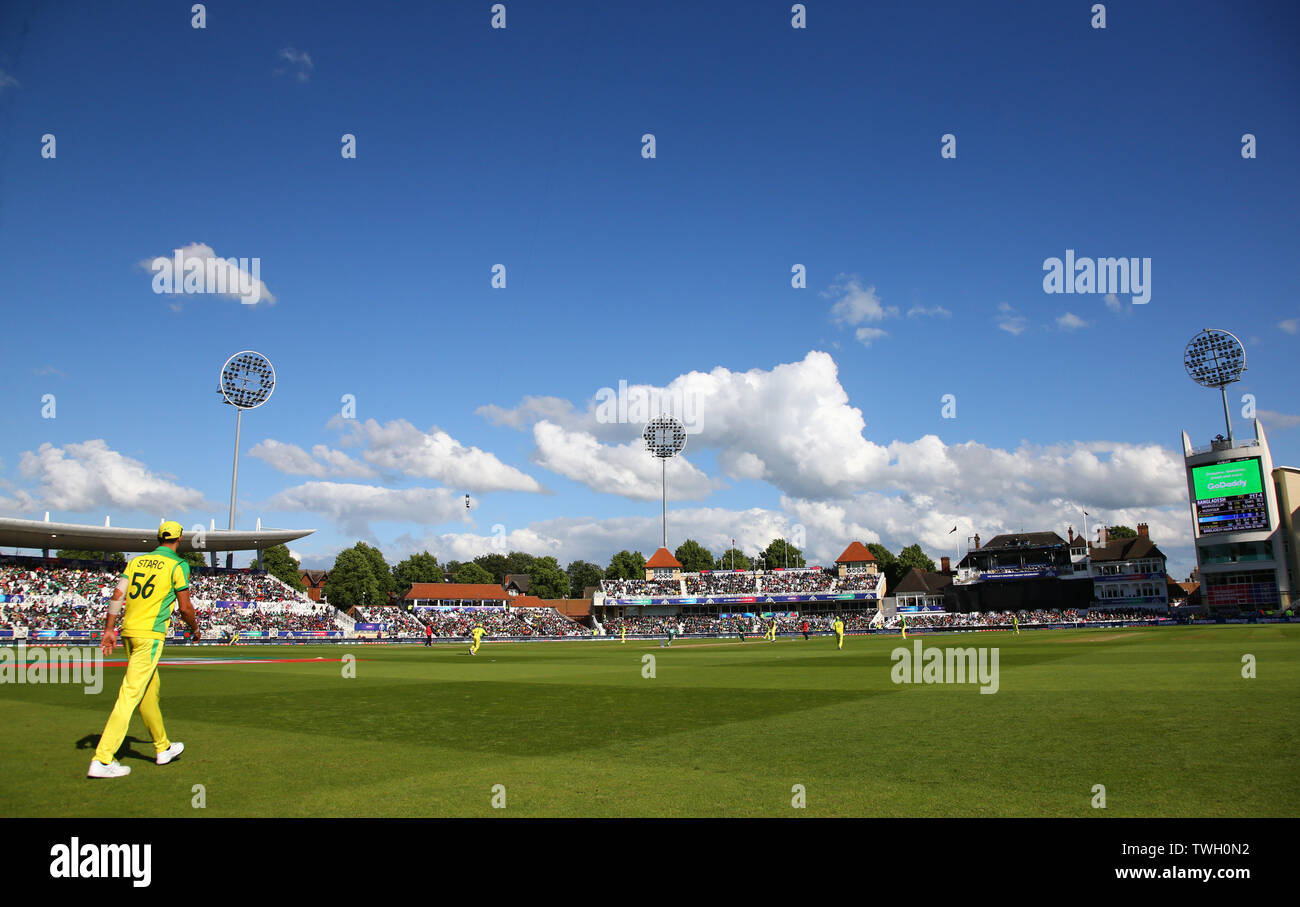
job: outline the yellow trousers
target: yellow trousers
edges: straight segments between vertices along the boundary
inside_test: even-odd
[[[162,752],[170,747],[159,705],[160,685],[157,669],[163,648],[163,641],[143,638],[122,637],[122,641],[128,653],[128,663],[116,702],[100,739],[94,758],[105,765],[112,762],[127,733],[132,714],[138,709],[148,731],[152,737],[156,752]]]

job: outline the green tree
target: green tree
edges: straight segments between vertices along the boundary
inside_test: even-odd
[[[328,600],[334,607],[344,610],[356,606],[373,606],[386,604],[386,597],[382,585],[375,575],[372,560],[364,553],[354,547],[339,552],[327,578],[324,591]]]
[[[472,561],[485,569],[493,576],[493,580],[499,584],[504,583],[505,575],[509,572],[507,555],[499,553],[490,553],[475,557]]]
[[[882,543],[870,543],[865,546],[876,558],[879,571],[885,576],[887,591],[894,588],[906,571],[900,571],[898,560]]]
[[[548,600],[567,597],[571,584],[568,575],[556,565],[553,558],[542,558],[533,568],[530,575],[530,587],[529,594]],[[541,563],[541,561],[551,561],[551,564]]]
[[[913,568],[918,568],[924,571],[934,572],[936,568],[934,561],[925,554],[919,544],[913,544],[901,550],[898,557],[898,563],[901,570],[900,580]]]
[[[305,591],[306,587],[302,580],[298,561],[292,557],[286,545],[280,544],[262,550],[262,557],[263,565],[267,572],[279,579],[291,588],[297,591]]]
[[[1123,525],[1107,526],[1107,537],[1110,539],[1116,539],[1133,538],[1137,536],[1137,532],[1129,526]]]
[[[625,549],[614,555],[605,573],[605,579],[645,579],[645,557],[638,551],[629,552]]]
[[[533,555],[523,552],[512,551],[506,557],[505,567],[502,578],[503,582],[505,574],[531,574],[536,559]]]
[[[121,552],[116,551],[110,552],[79,549],[65,549],[57,551],[57,556],[61,559],[69,559],[99,561],[104,561],[115,564],[125,564],[126,560],[125,555]]]
[[[674,555],[681,564],[684,572],[698,572],[704,570],[712,570],[715,566],[713,555],[708,549],[693,539],[688,539],[676,548]]]
[[[721,570],[732,570],[733,568],[737,570],[747,570],[752,568],[752,563],[749,557],[737,549],[729,548],[720,555],[716,563],[716,569]]]
[[[461,565],[455,575],[455,582],[471,584],[490,584],[494,582],[492,574],[474,562],[468,562]]]
[[[416,554],[410,555],[392,568],[394,583],[394,593],[398,599],[403,599],[414,583],[441,583],[444,579],[443,569],[438,563],[437,557],[426,551]]]
[[[569,564],[566,573],[570,582],[569,597],[576,598],[582,597],[586,588],[590,586],[598,586],[605,574],[597,564],[581,560],[575,560]]]
[[[396,582],[388,565],[380,550],[360,540],[354,547],[370,561],[375,580],[379,583],[383,599],[383,604],[387,604],[395,592]]]
[[[206,565],[204,555],[201,551],[192,550],[190,551],[181,553],[181,557],[193,567],[203,567]]]
[[[804,566],[802,551],[788,542],[783,538],[777,538],[772,540],[763,553],[767,569]]]

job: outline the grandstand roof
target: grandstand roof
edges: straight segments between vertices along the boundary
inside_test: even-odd
[[[131,552],[151,551],[158,546],[157,528],[122,528],[46,521],[0,518],[0,547],[36,549],[80,549],[100,551]],[[310,535],[315,529],[296,530],[264,528],[250,531],[213,529],[205,531],[203,548],[193,546],[195,534],[186,529],[178,548],[180,552],[199,550],[205,552],[261,549],[288,542]]]
[[[508,587],[513,584],[518,591],[525,594],[528,594],[531,584],[531,574],[506,574],[504,578],[503,586]]]
[[[574,619],[579,619],[591,613],[591,601],[587,599],[572,599],[544,600],[532,595],[522,595],[514,598],[511,604],[516,607],[543,608],[550,608],[556,610],[559,614]]]
[[[901,593],[912,593],[921,592],[929,594],[942,594],[945,589],[953,584],[953,575],[926,571],[913,567],[893,591],[895,596]]]
[[[672,567],[681,568],[681,564],[667,548],[661,547],[655,551],[651,558],[646,563],[646,567],[651,569],[672,568]]]
[[[1068,542],[1053,531],[1043,532],[1013,533],[998,535],[991,539],[978,550],[982,552],[991,549],[1035,548],[1040,547],[1067,546]]]
[[[434,583],[414,583],[404,598],[411,600],[487,600],[496,601],[517,600],[496,584]]]
[[[592,603],[591,598],[579,599],[571,599],[567,598],[556,600],[543,600],[542,604],[547,607],[554,608],[557,612],[574,620],[580,620],[591,613]]]
[[[857,563],[871,561],[875,561],[876,558],[866,546],[860,542],[854,540],[845,550],[840,557],[836,559],[836,563]]]
[[[1148,536],[1140,535],[1135,537],[1110,539],[1105,546],[1094,546],[1091,553],[1091,558],[1094,562],[1101,561],[1119,561],[1147,557],[1165,557]]]

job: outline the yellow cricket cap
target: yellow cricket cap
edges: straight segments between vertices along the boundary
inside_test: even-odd
[[[158,540],[163,541],[181,539],[183,532],[183,527],[178,523],[174,521],[165,521],[159,526],[158,533]]]

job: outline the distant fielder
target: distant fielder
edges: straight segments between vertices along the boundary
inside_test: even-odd
[[[159,705],[160,685],[157,669],[174,606],[178,607],[196,642],[201,635],[188,592],[190,565],[175,553],[183,531],[181,524],[168,520],[158,528],[159,547],[149,553],[133,557],[127,564],[108,605],[101,645],[102,654],[109,656],[117,645],[116,619],[122,613],[121,634],[128,656],[127,669],[114,707],[106,725],[87,773],[89,778],[114,778],[128,775],[132,768],[120,765],[114,757],[127,732],[132,714],[138,709],[155,746],[157,765],[166,765],[183,751],[184,743],[168,741]]]
[[[837,648],[842,650],[844,642],[845,628],[844,622],[840,617],[836,617],[832,625],[833,630],[837,640]]]
[[[476,655],[481,645],[481,641],[486,632],[481,625],[476,625],[472,631],[473,642],[470,651],[470,655]]]

